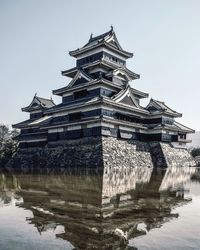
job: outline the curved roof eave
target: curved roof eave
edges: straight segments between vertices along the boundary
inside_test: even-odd
[[[69,55],[75,57],[76,57],[90,50],[92,50],[98,47],[104,46],[107,47],[112,50],[124,56],[126,59],[131,58],[133,57],[133,53],[125,51],[126,50],[120,50],[115,47],[104,41],[100,41],[102,42],[98,42],[98,43],[91,46],[85,47],[80,48],[72,51],[69,51]]]

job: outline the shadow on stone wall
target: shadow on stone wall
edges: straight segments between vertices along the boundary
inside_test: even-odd
[[[77,168],[84,167],[97,169],[107,167],[115,168],[116,167],[126,168],[145,167],[158,167],[195,166],[196,163],[187,150],[174,148],[168,143],[158,143],[160,142],[149,143],[131,140],[125,140],[109,137],[92,137],[73,140],[63,141],[51,143],[42,148],[35,148],[19,149],[15,155],[6,166],[10,168],[30,169],[34,168],[38,169],[43,168],[70,168],[72,167]]]

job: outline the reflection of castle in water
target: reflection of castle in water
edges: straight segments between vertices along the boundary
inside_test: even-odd
[[[33,218],[26,219],[37,228],[40,233],[61,224],[64,230],[56,236],[68,241],[77,249],[135,249],[132,247],[128,246],[128,240],[135,237],[142,235],[153,228],[159,227],[164,223],[174,217],[179,215],[172,212],[173,207],[184,205],[191,200],[184,197],[184,183],[189,180],[196,170],[193,168],[183,168],[162,170],[147,168],[134,168],[136,169],[113,170],[105,169],[104,174],[80,174],[46,175],[42,174],[26,175],[1,175],[0,180],[0,200],[9,203],[5,197],[21,197],[21,203],[16,204],[33,212]]]

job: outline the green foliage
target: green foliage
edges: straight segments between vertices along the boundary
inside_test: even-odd
[[[18,131],[16,129],[12,130],[9,129],[9,127],[3,124],[0,124],[0,167],[2,167],[6,165],[6,164],[12,157],[15,153],[17,149],[17,142],[13,140],[13,137],[18,135]]]
[[[200,148],[193,148],[191,151],[191,153],[193,157],[200,156]]]

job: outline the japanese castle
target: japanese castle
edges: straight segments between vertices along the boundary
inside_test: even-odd
[[[123,140],[133,140],[147,142],[155,141],[162,142],[169,142],[175,147],[184,147],[189,140],[187,138],[187,133],[193,133],[193,130],[174,120],[182,115],[169,107],[164,102],[152,99],[146,107],[140,106],[140,99],[144,98],[148,98],[148,94],[136,89],[129,83],[141,77],[126,67],[126,60],[133,57],[133,54],[124,50],[118,40],[112,26],[110,30],[102,35],[96,36],[91,35],[88,42],[82,47],[69,52],[69,55],[76,59],[76,66],[72,68],[62,71],[62,75],[70,79],[68,85],[52,91],[54,95],[62,96],[62,102],[57,105],[50,99],[41,98],[35,95],[29,106],[22,108],[22,111],[28,112],[30,116],[28,120],[13,125],[14,128],[20,129],[20,135],[16,138],[19,142],[19,148],[43,147],[51,142],[67,140],[74,140],[86,137],[92,137],[101,136],[119,138]]]

